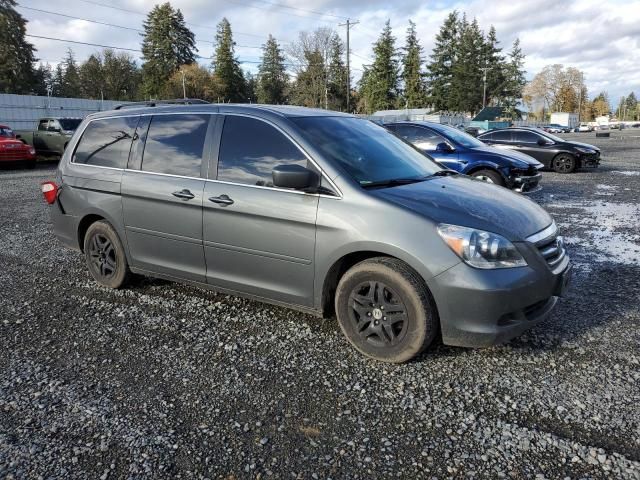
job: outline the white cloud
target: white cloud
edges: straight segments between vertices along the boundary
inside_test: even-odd
[[[311,30],[320,26],[334,26],[344,38],[344,27],[337,27],[343,19],[306,13],[300,10],[310,10],[360,20],[351,30],[353,75],[358,79],[362,67],[372,55],[371,46],[389,17],[400,47],[404,41],[405,31],[409,19],[414,20],[427,56],[433,47],[436,34],[446,15],[453,9],[466,12],[469,18],[476,17],[485,31],[493,23],[503,47],[508,49],[515,38],[520,37],[522,47],[527,56],[526,67],[530,77],[546,65],[556,63],[574,66],[583,70],[591,95],[607,88],[613,101],[633,90],[640,94],[640,0],[582,0],[575,2],[552,0],[523,1],[505,0],[435,1],[405,0],[394,4],[381,0],[353,1],[333,0],[278,0],[273,2],[294,7],[289,10],[253,0],[176,0],[171,3],[181,9],[196,35],[200,56],[209,57],[213,50],[211,43],[215,35],[215,25],[224,15],[230,20],[238,46],[237,53],[242,60],[257,61],[261,50],[247,47],[261,46],[270,32],[281,42],[293,41],[301,30]],[[29,20],[28,33],[100,44],[140,49],[140,37],[137,32],[104,26],[27,10],[19,10]],[[112,9],[79,0],[71,0],[53,5],[45,0],[32,0],[25,6],[141,29],[144,16]],[[41,58],[52,63],[59,61],[70,45],[80,61],[99,48],[31,38]],[[141,0],[96,0],[102,3],[132,11],[147,12],[156,2]],[[255,71],[255,63],[245,63],[244,68]]]

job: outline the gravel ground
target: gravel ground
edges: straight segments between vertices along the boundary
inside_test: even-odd
[[[39,182],[53,176],[54,164],[41,164],[36,171],[2,169],[0,177],[0,478],[325,478],[640,478],[640,301],[640,140],[627,136],[624,150],[613,139],[603,140],[604,162],[600,169],[568,175],[544,174],[544,189],[532,197],[552,212],[567,238],[576,267],[573,286],[550,320],[504,346],[478,350],[435,346],[415,362],[397,367],[368,361],[349,347],[334,321],[324,321],[283,309],[158,280],[140,279],[129,290],[109,291],[90,281],[80,254],[62,248],[53,236],[47,211],[38,189]],[[597,144],[591,134],[576,137]]]

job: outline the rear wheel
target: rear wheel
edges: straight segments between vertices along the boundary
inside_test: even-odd
[[[100,284],[107,287],[116,289],[121,287],[126,284],[130,276],[130,272],[123,246],[117,234],[111,225],[105,221],[99,221],[90,225],[86,233],[84,240],[84,251],[87,264],[90,273],[95,280]]]
[[[566,154],[559,154],[554,158],[552,162],[552,166],[553,170],[557,173],[572,173],[576,168],[576,159],[572,155]]]
[[[28,169],[34,169],[36,166],[36,160],[28,160],[24,162],[25,167]]]
[[[340,327],[351,344],[364,355],[384,362],[399,363],[408,361],[432,343],[437,333],[437,319],[433,302],[423,281],[418,274],[402,261],[393,258],[379,257],[358,263],[344,274],[338,285],[336,293],[335,306]]]
[[[488,183],[497,184],[495,185],[505,186],[505,182],[503,177],[497,172],[492,170],[487,169],[483,169],[472,173],[471,176],[482,180]]]

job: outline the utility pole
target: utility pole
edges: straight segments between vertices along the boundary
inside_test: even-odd
[[[182,77],[183,96],[183,100],[184,99],[188,98],[186,96],[185,76],[184,71],[182,70],[180,70]]]
[[[483,71],[483,110],[486,106],[486,86],[487,76],[487,72],[489,69],[489,67],[485,67],[483,68],[479,69]]]
[[[348,18],[345,23],[338,25],[341,26],[346,26],[346,56],[347,78],[347,82],[346,86],[347,90],[346,104],[347,108],[347,113],[350,113],[350,27],[359,23],[359,21],[352,21]]]

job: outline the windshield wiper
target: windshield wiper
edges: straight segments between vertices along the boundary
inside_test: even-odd
[[[361,184],[362,188],[367,188],[365,189],[374,188],[384,188],[388,187],[404,185],[420,182],[425,180],[429,177],[425,176],[426,177],[421,177],[392,179],[372,182],[366,183]]]
[[[444,170],[437,171],[430,176],[436,177],[441,176],[457,175],[460,173],[459,172],[452,170],[448,169],[444,169]]]

